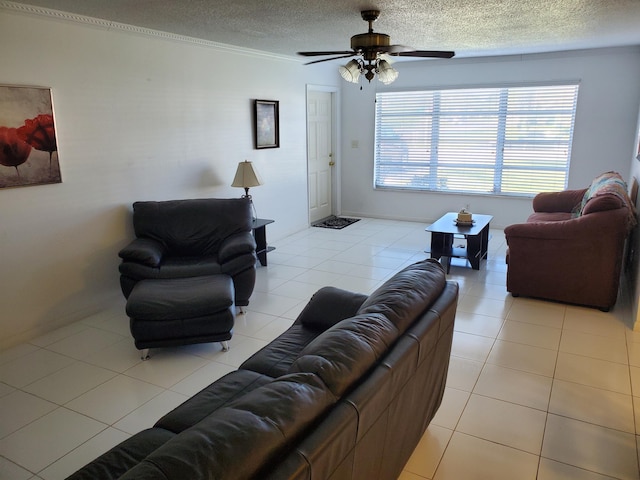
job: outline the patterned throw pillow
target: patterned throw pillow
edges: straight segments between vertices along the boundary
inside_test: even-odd
[[[629,208],[629,227],[632,228],[637,223],[634,206],[630,200],[627,191],[627,185],[619,173],[611,171],[600,175],[593,180],[591,186],[586,190],[581,203],[575,215],[576,217],[582,215],[588,202],[598,197],[605,195],[612,195],[618,198],[624,204]]]

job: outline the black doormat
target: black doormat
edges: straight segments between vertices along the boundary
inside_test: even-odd
[[[317,227],[335,229],[341,229],[350,225],[360,220],[361,219],[354,218],[340,217],[332,216],[328,218],[316,223],[312,224],[312,226]]]

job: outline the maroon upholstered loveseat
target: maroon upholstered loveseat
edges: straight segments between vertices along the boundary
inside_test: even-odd
[[[617,298],[625,241],[635,221],[634,210],[628,197],[624,180],[616,172],[607,172],[594,179],[591,186],[585,189],[539,193],[533,200],[534,213],[523,223],[508,226],[505,230],[507,245],[507,290],[515,296],[521,295],[593,307],[606,311],[614,305]]]

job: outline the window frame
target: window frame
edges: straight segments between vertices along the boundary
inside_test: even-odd
[[[405,89],[387,89],[376,92],[374,118],[374,168],[372,181],[374,190],[398,190],[403,191],[490,196],[532,197],[541,191],[567,189],[577,111],[580,80],[566,80],[556,82],[491,84]],[[381,129],[380,124],[379,99],[386,97],[405,95],[432,95],[433,110],[424,117],[430,118],[431,132],[428,136],[429,160],[421,162],[404,160],[429,169],[428,180],[418,185],[400,185],[403,174],[387,175],[379,172],[381,168],[393,169],[394,161],[380,159],[380,152],[385,146],[393,148],[392,142],[380,142]],[[464,93],[464,91],[494,93],[498,92],[500,96],[497,110],[492,110],[491,115],[497,115],[497,122],[494,151],[489,163],[481,167],[481,162],[463,167],[461,162],[446,164],[440,151],[440,140],[443,130],[440,124],[447,116],[438,103],[445,93]],[[508,122],[519,116],[526,118],[551,119],[558,124],[551,123],[546,131],[562,132],[566,139],[536,139],[534,131],[519,141],[507,138]],[[473,172],[492,172],[493,184],[491,190],[478,190],[482,183],[473,184],[474,189],[447,188],[441,185],[449,180],[438,173],[438,169],[445,166],[470,178]],[[510,173],[517,178],[518,170],[534,172],[560,172],[561,176],[547,187],[541,179],[530,191],[510,191],[503,183],[505,173]],[[523,162],[520,167],[505,167],[505,146],[516,153],[518,142],[525,147],[519,154],[543,151],[546,145],[553,154],[562,151],[560,167],[551,165],[551,161],[532,163]],[[537,94],[543,98],[526,110],[510,111],[507,101],[512,91],[518,99],[518,93],[527,91],[533,101]],[[553,106],[545,108],[544,95],[550,92],[555,96],[563,88],[569,89],[565,94],[565,100],[572,108],[557,109]],[[457,116],[468,119],[476,114],[471,110]],[[519,188],[521,184],[510,178],[510,185]],[[557,126],[566,118],[571,120],[561,128]],[[406,146],[412,143],[399,141],[395,145]],[[390,182],[397,181],[396,185],[382,183],[381,179]],[[402,168],[401,160],[395,159],[396,164]],[[420,171],[416,169],[413,175],[418,178]],[[387,135],[394,131],[390,126]],[[409,108],[405,112],[410,117]],[[556,155],[551,159],[557,162]],[[458,180],[465,179],[461,174]]]

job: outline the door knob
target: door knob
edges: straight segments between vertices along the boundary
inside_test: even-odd
[[[335,164],[335,162],[331,161],[329,162],[329,166],[334,166]]]

